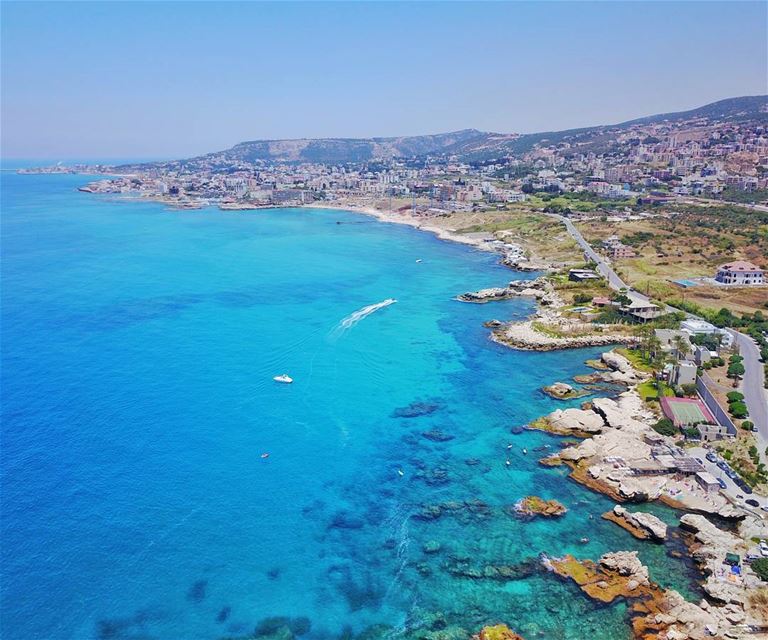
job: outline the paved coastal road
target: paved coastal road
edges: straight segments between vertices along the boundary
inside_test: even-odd
[[[730,331],[734,337],[740,349],[740,354],[744,357],[745,374],[742,384],[742,389],[749,412],[749,419],[754,423],[758,430],[760,451],[762,455],[768,443],[768,399],[764,385],[764,370],[763,365],[760,361],[760,352],[755,342],[747,335],[734,331]]]
[[[611,287],[617,290],[624,288],[630,289],[613,270],[608,264],[603,256],[599,255],[583,237],[573,224],[571,220],[563,216],[555,214],[549,214],[563,223],[572,237],[573,237],[590,259],[596,263],[598,271],[604,276],[609,283]]]
[[[764,388],[764,374],[763,363],[759,361],[760,355],[756,344],[749,336],[729,329],[740,348],[741,354],[744,358],[745,374],[742,387],[751,420],[758,428],[758,441],[761,457],[765,458],[765,450],[768,445],[768,397]],[[644,295],[628,287],[614,271],[603,256],[599,255],[589,244],[568,218],[555,214],[547,214],[563,223],[570,234],[585,252],[587,256],[597,264],[597,270],[606,278],[610,287],[616,290],[627,288],[631,293],[631,297],[647,302],[649,299]],[[687,313],[689,318],[703,319],[693,314]],[[680,311],[671,307],[666,308],[670,311]]]
[[[764,510],[762,512],[745,503],[745,499],[752,499],[757,500],[761,507],[768,505],[768,499],[754,494],[745,494],[743,490],[715,464],[706,459],[706,454],[712,450],[701,447],[695,447],[688,450],[689,454],[700,460],[705,469],[715,477],[723,481],[726,485],[725,492],[743,508],[748,510],[755,515],[763,519],[768,518]]]

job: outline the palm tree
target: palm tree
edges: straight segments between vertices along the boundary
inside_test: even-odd
[[[678,335],[673,338],[673,343],[677,356],[678,361],[686,359],[686,356],[691,352],[691,348],[688,340],[681,335]]]
[[[655,340],[655,331],[650,327],[644,325],[639,328],[638,333],[640,340],[640,345],[642,357],[644,361],[648,361],[650,358],[652,347],[651,343],[654,338]]]

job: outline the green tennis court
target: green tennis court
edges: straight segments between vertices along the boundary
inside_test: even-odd
[[[700,423],[715,424],[716,422],[710,411],[699,399],[685,398],[663,397],[661,400],[662,409],[665,415],[674,422],[677,427]]]

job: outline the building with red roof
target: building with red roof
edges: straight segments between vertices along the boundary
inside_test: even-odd
[[[752,263],[742,260],[738,260],[719,266],[715,279],[719,283],[733,285],[760,285],[764,284],[764,270]]]

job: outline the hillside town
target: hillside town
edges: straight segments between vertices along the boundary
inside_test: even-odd
[[[433,153],[416,156],[384,156],[363,162],[293,162],[266,160],[254,154],[249,161],[244,153],[220,152],[185,160],[110,167],[53,167],[50,171],[87,171],[122,174],[93,182],[83,189],[100,193],[119,193],[158,199],[178,207],[193,207],[215,204],[225,208],[301,205],[316,201],[335,202],[348,199],[362,204],[378,198],[404,198],[411,201],[398,206],[426,216],[444,211],[471,211],[480,207],[522,202],[534,192],[567,193],[614,202],[617,213],[627,205],[657,204],[688,197],[718,198],[756,193],[756,201],[768,199],[768,111],[761,111],[743,118],[703,116],[601,128],[591,133],[564,132],[541,138],[524,152],[494,155],[498,150],[491,145],[464,153]]]

